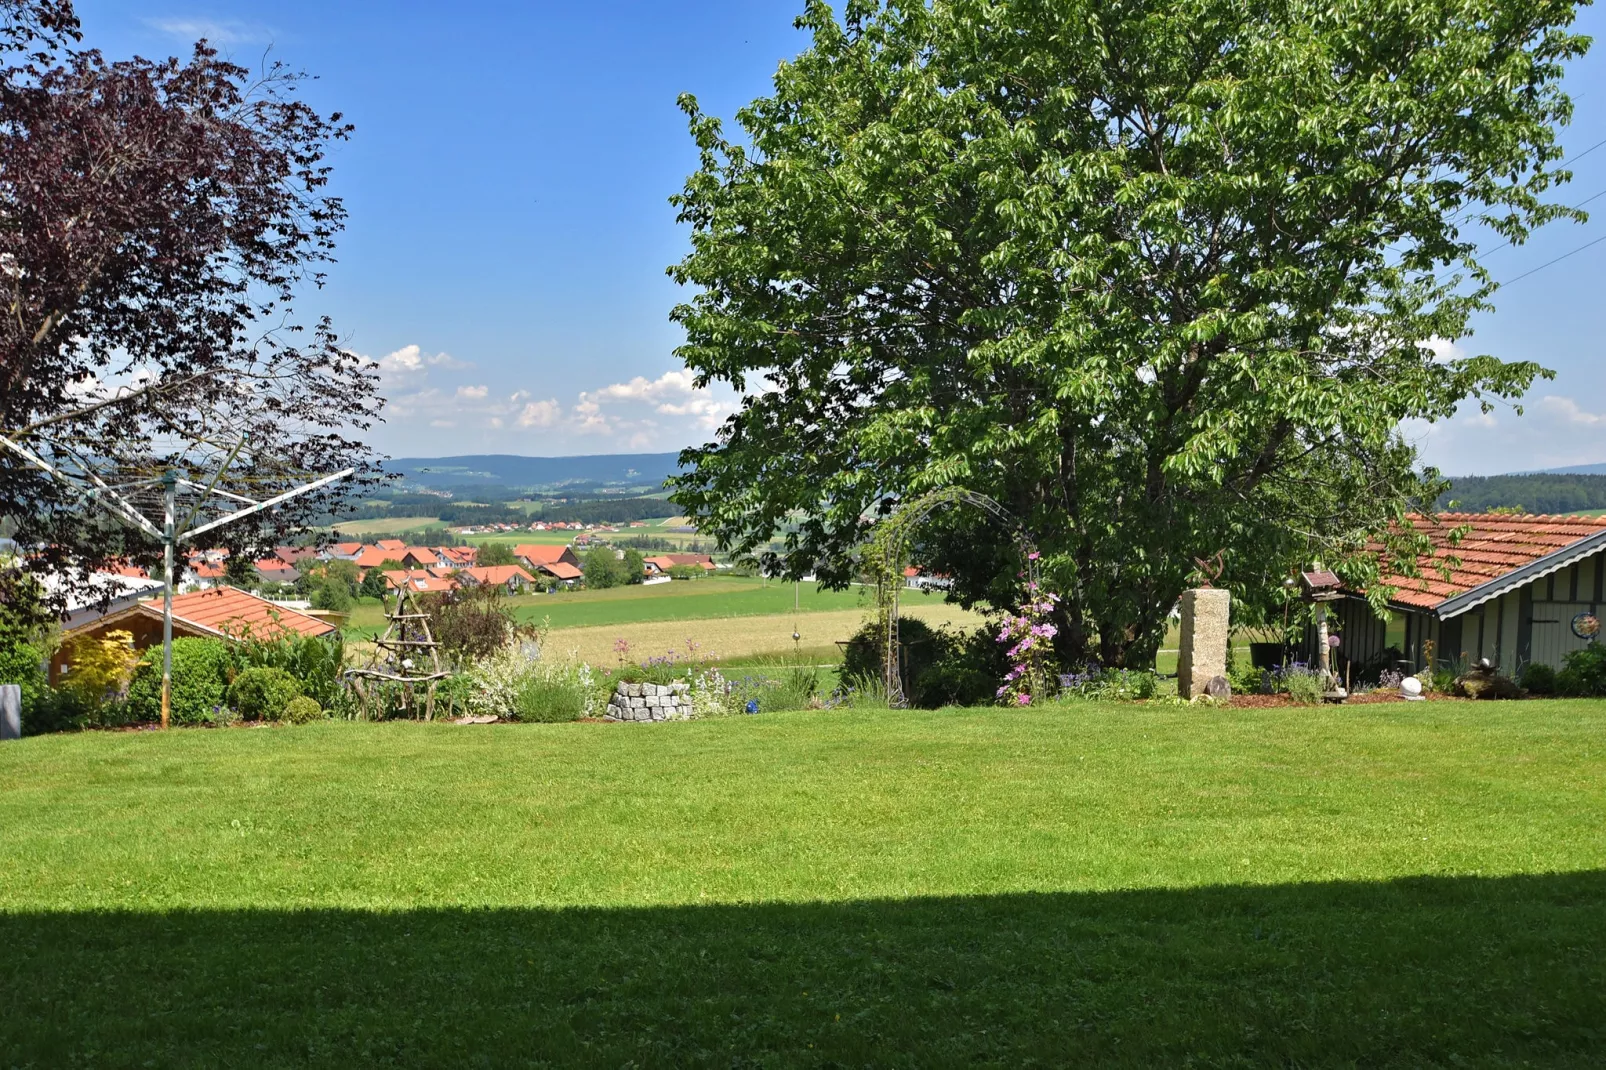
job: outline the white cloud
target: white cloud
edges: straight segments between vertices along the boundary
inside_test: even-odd
[[[1419,347],[1428,351],[1435,362],[1443,363],[1467,358],[1467,352],[1457,343],[1448,339],[1440,337],[1432,337],[1419,343]]]
[[[1523,415],[1504,405],[1486,414],[1474,403],[1465,405],[1453,418],[1430,425],[1422,421],[1408,421],[1401,429],[1418,448],[1423,461],[1450,475],[1485,475],[1536,470],[1606,462],[1606,413],[1593,412],[1581,406],[1575,398],[1561,395],[1546,395],[1526,402]]]
[[[146,26],[167,36],[191,43],[204,39],[214,45],[268,44],[274,40],[275,34],[271,29],[261,24],[235,20],[215,20],[203,18],[169,17],[165,18],[146,18],[142,20]]]
[[[674,368],[654,378],[640,376],[577,392],[571,401],[523,386],[502,386],[485,382],[454,382],[452,373],[475,366],[444,353],[430,354],[412,343],[375,360],[387,401],[387,424],[378,437],[393,452],[398,448],[410,453],[475,449],[518,451],[560,451],[571,440],[584,436],[590,450],[676,450],[696,441],[705,441],[737,407],[738,399],[732,391],[696,387],[692,373]],[[453,433],[436,440],[427,430]],[[417,438],[423,431],[428,448]]]
[[[1606,424],[1606,414],[1591,413],[1582,409],[1574,399],[1555,395],[1545,395],[1540,402],[1540,407],[1553,416],[1571,423],[1590,427]]]
[[[517,425],[522,428],[548,428],[556,425],[562,417],[562,405],[555,399],[525,403],[517,418]]]

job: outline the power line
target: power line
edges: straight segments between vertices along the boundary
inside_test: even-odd
[[[1603,190],[1571,206],[1571,210],[1576,210],[1581,208],[1585,205],[1603,196],[1606,196],[1606,190]],[[1508,240],[1501,245],[1488,250],[1484,255],[1488,255],[1501,250],[1512,245],[1512,241]]]
[[[1606,235],[1603,235],[1558,257],[1511,279],[1499,284],[1502,288],[1538,272],[1606,240]]]

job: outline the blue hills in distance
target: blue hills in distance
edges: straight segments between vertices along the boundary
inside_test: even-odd
[[[475,487],[554,488],[569,486],[637,487],[658,489],[666,478],[678,471],[678,453],[657,453],[553,457],[529,457],[513,455],[471,455],[431,458],[397,458],[384,462],[384,468],[419,486],[431,488]]]

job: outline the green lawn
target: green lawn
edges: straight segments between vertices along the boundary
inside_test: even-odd
[[[1259,711],[1158,707],[791,713],[689,724],[468,727],[404,724],[51,736],[0,745],[0,1063],[23,1066],[680,1065],[1597,1066],[1606,1054],[1606,702],[1444,703]]]

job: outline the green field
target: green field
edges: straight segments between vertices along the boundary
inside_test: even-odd
[[[358,540],[377,534],[381,535],[442,526],[438,517],[396,517],[361,520],[342,521],[334,527],[343,536]]]
[[[697,580],[654,585],[518,596],[509,599],[519,620],[538,623],[549,618],[554,629],[667,621],[791,614],[795,603],[802,613],[874,608],[874,590],[857,586],[841,592],[820,590],[815,584],[794,585],[741,577],[716,575]],[[377,603],[363,603],[353,611],[348,629],[366,635],[383,625],[383,611]],[[913,606],[939,602],[941,598],[907,593],[903,603]]]
[[[8,1066],[696,1065],[1597,1066],[1606,1048],[1606,703],[1527,702],[1244,711],[1162,707],[777,714],[688,724],[467,727],[403,724],[47,736],[0,745],[0,1049]]]

